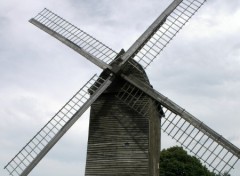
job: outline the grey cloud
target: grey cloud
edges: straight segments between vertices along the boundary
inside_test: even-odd
[[[234,0],[230,2],[232,3],[228,3],[227,1],[221,0],[215,0],[207,2],[212,6],[214,6],[217,8],[211,9],[214,11],[225,10],[225,12],[229,13],[233,13],[237,11],[238,9],[239,11],[240,2],[238,0]]]
[[[4,16],[0,16],[0,27],[1,25],[0,33],[2,36],[4,29],[6,29],[8,24],[9,24],[8,19]]]

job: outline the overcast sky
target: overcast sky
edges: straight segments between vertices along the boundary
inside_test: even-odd
[[[170,0],[87,0],[40,0],[36,1],[30,0],[21,1],[13,0],[0,0],[0,116],[0,168],[3,168],[7,163],[29,140],[65,103],[93,74],[102,71],[72,50],[28,22],[30,18],[46,7],[84,30],[115,50],[119,52],[122,47],[126,50],[163,10]],[[240,148],[240,34],[240,0],[209,0],[200,10],[159,57],[147,70],[152,85],[160,92],[174,101],[236,145]],[[32,176],[48,176],[52,175],[63,176],[83,176],[85,167],[88,126],[88,111],[60,141],[30,174]],[[164,136],[162,143],[163,148],[176,144],[170,139]],[[238,176],[240,172],[240,164],[236,164],[236,171],[232,172],[232,176]],[[0,169],[0,175],[7,175],[6,171]]]

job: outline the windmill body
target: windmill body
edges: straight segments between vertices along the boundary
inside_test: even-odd
[[[150,98],[146,96],[141,98],[141,102],[148,102],[151,108],[147,110],[147,114],[143,116],[139,113],[135,111],[117,98],[117,95],[121,95],[121,88],[126,81],[119,77],[118,76],[112,83],[91,106],[90,117],[89,133],[86,168],[85,174],[86,176],[107,175],[123,175],[121,176],[130,175],[139,175],[146,176],[150,175],[155,176],[159,175],[159,168],[160,136],[160,118],[161,116]],[[128,64],[128,73],[135,76],[149,84],[146,74],[144,72],[140,72],[135,68]],[[139,105],[143,110],[145,103]]]
[[[152,88],[144,71],[162,51],[190,19],[207,0],[174,0],[137,40],[133,44],[126,52],[122,51],[118,53],[113,50],[82,30],[47,9],[42,10],[38,15],[30,20],[31,23],[46,32],[86,58],[91,62],[104,70],[100,76],[94,75],[48,122],[17,154],[4,168],[13,176],[27,176],[31,171],[71,127],[81,116],[91,105],[89,136],[86,167],[86,175],[117,175],[121,176],[134,175],[158,176],[158,172],[160,144],[160,129],[191,153],[202,161],[211,170],[216,173],[221,174],[225,172],[230,172],[240,158],[240,149],[205,124],[186,110],[162,94]]]

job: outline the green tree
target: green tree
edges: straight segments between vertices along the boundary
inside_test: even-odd
[[[218,176],[232,176],[226,172],[224,173],[219,175],[215,175]]]
[[[166,150],[165,149],[161,151],[160,158],[160,176],[215,176],[215,174],[209,171],[206,167],[201,164],[200,160],[193,156],[188,155],[186,151],[181,147],[172,147]]]

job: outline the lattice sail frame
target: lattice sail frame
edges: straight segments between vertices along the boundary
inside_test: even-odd
[[[65,40],[66,39],[82,49],[86,52],[98,59],[108,64],[113,61],[117,54],[117,53],[107,46],[101,42],[85,32],[72,24],[59,16],[56,14],[45,8],[32,19],[38,22],[46,27],[51,30],[62,36]]]
[[[161,104],[155,100],[152,100],[158,108],[160,114],[162,114],[161,119],[162,117],[161,126],[162,131],[166,133],[182,146],[202,161],[202,163],[207,165],[213,172],[221,174],[225,172],[229,173],[239,159],[236,155],[219,143],[218,144],[218,140],[205,130],[201,128],[201,124],[197,127],[189,121],[183,116],[177,114],[170,110],[165,107],[161,108]],[[129,83],[125,83],[119,92],[117,98],[142,115],[146,115],[150,108],[149,102],[140,102],[140,100],[147,96],[144,92],[140,90],[136,87]],[[185,110],[181,108],[183,113],[189,113],[185,111]]]
[[[108,79],[104,79],[95,75],[66,103],[52,118],[20,151],[4,168],[8,171],[10,175],[15,176],[24,175],[25,169],[29,168],[32,162],[39,157],[44,150],[50,150],[46,148],[55,138],[58,135],[62,136],[71,126],[65,129],[65,126],[69,125],[75,116],[78,116],[79,111],[83,110],[79,116],[89,107],[83,109],[84,105],[89,101],[90,101],[92,97],[103,85],[107,83]],[[76,119],[74,119],[74,123],[79,117]]]
[[[163,24],[161,24],[157,30],[153,32],[152,36],[145,42],[141,49],[134,54],[133,59],[143,66],[145,70],[163,50],[176,35],[183,27],[189,20],[198,10],[206,1],[207,0],[183,0],[173,11],[166,19]],[[131,60],[128,61],[131,63]]]

